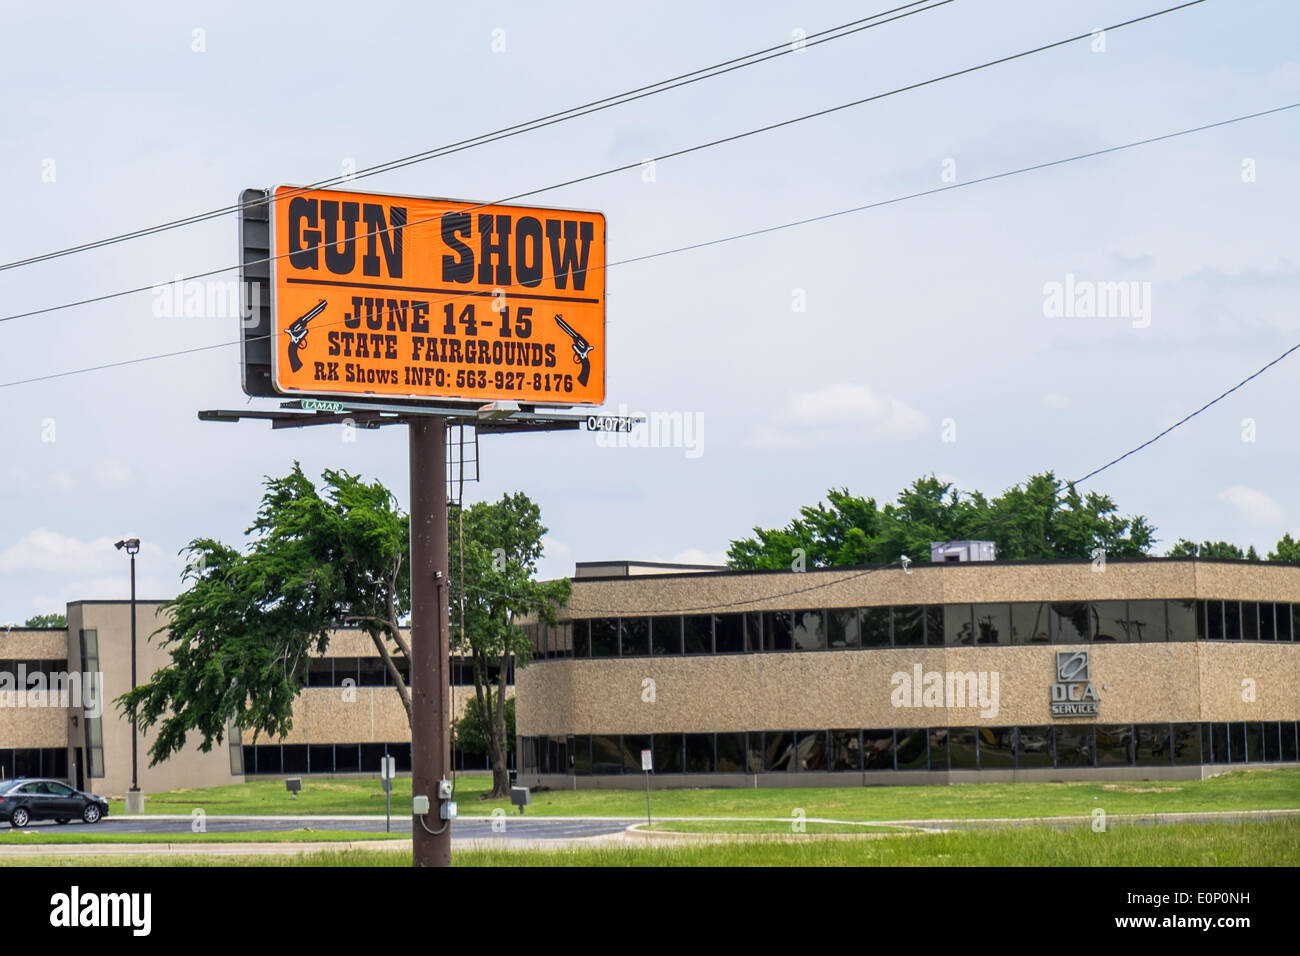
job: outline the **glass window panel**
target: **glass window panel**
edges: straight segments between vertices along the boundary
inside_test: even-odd
[[[945,633],[945,644],[950,646],[957,645],[972,645],[974,641],[974,634],[972,620],[972,606],[967,604],[946,605],[944,609]]]
[[[1258,641],[1260,632],[1259,625],[1259,605],[1255,602],[1241,602],[1241,640]]]
[[[1277,637],[1278,641],[1290,640],[1294,642],[1300,640],[1300,604],[1278,604],[1276,617],[1277,629]]]
[[[1241,640],[1241,606],[1239,601],[1224,601],[1224,634],[1226,640]]]
[[[945,618],[944,607],[940,605],[931,605],[923,607],[923,621],[925,633],[925,642],[927,646],[943,646],[945,638],[944,624]]]
[[[895,646],[922,646],[925,641],[925,624],[924,611],[921,606],[902,606],[893,608],[893,633]]]
[[[333,756],[334,748],[332,744],[314,744],[308,746],[309,773],[334,773],[334,761]]]
[[[360,749],[358,744],[354,743],[347,744],[335,744],[334,749],[335,773],[352,773],[359,772],[361,768],[360,759]]]
[[[793,628],[792,615],[787,611],[778,611],[774,612],[764,612],[763,617],[764,651],[788,651],[792,649],[793,643],[792,632]]]
[[[894,730],[887,729],[870,729],[862,731],[862,757],[864,770],[894,770]]]
[[[306,687],[333,687],[333,658],[314,658],[308,662]]]
[[[381,743],[361,743],[360,748],[360,768],[362,772],[376,774],[381,770],[383,757],[385,756],[385,745]]]
[[[1275,722],[1265,722],[1262,727],[1262,742],[1263,748],[1262,759],[1267,762],[1276,762],[1280,760],[1280,747],[1279,724]]]
[[[924,770],[928,768],[928,732],[925,728],[898,729],[896,739],[896,761],[897,769]]]
[[[1228,739],[1229,761],[1234,763],[1245,762],[1246,758],[1245,741],[1245,727],[1243,723],[1235,722],[1228,724]]]
[[[891,607],[868,607],[860,609],[860,631],[861,647],[888,647],[891,642]]]
[[[685,734],[685,773],[710,773],[714,771],[714,734]],[[725,735],[742,738],[734,759],[728,763],[734,765],[733,770],[743,770],[743,735]]]
[[[1024,602],[1011,604],[1011,613],[1012,625],[1011,629],[1012,643],[1017,644],[1050,643],[1050,621],[1048,605],[1040,602]]]
[[[757,773],[763,771],[764,761],[764,755],[763,748],[765,735],[761,732],[755,732],[746,734],[747,744],[747,767],[749,773]],[[721,746],[721,739],[718,745]]]
[[[744,614],[745,626],[745,651],[750,652],[758,652],[762,650],[762,614],[758,612],[748,612]]]
[[[1015,728],[1005,727],[1003,728],[980,728],[978,732],[979,764],[981,769],[1015,769]]]
[[[1211,759],[1213,763],[1229,763],[1229,745],[1228,724],[1220,722],[1211,724],[1210,740],[1211,744]]]
[[[270,773],[277,774],[282,772],[281,749],[280,745],[262,745],[258,747],[257,764],[259,774]]]
[[[385,685],[386,669],[382,659],[375,657],[367,657],[358,659],[359,671],[359,686],[372,687]]]
[[[795,769],[802,771],[825,771],[827,767],[827,731],[801,731],[796,734],[796,750]]]
[[[949,732],[947,728],[931,728],[929,734],[930,770],[948,770],[948,740]]]
[[[303,744],[296,745],[284,745],[283,750],[283,773],[290,774],[306,774],[308,766],[307,745]]]
[[[1120,639],[1135,643],[1164,642],[1167,638],[1166,602],[1158,600],[1127,601],[1127,615],[1124,622],[1124,636]]]
[[[623,735],[621,739],[623,773],[642,773],[642,750],[652,750],[650,735]]]
[[[1167,765],[1171,764],[1170,729],[1169,724],[1144,724],[1136,726],[1135,747],[1136,764],[1140,766],[1151,765]]]
[[[1258,762],[1262,760],[1262,725],[1257,720],[1244,724],[1245,742],[1245,759],[1249,762]]]
[[[1050,604],[1051,629],[1055,643],[1066,644],[1089,643],[1093,632],[1093,623],[1091,609],[1088,602],[1058,602]]]
[[[684,766],[683,760],[684,748],[681,734],[654,734],[652,740],[654,773],[682,773]],[[637,770],[641,767],[639,753],[637,759]]]
[[[256,758],[256,747],[249,745],[243,745],[243,758],[244,772],[247,774],[257,774],[255,762]]]
[[[1170,641],[1194,641],[1203,637],[1204,628],[1203,603],[1190,599],[1166,601],[1167,628]]]
[[[590,620],[577,620],[572,622],[571,631],[573,646],[573,658],[590,658]]]
[[[661,617],[652,619],[652,653],[656,656],[682,655],[682,618],[675,617]]]
[[[829,734],[829,762],[828,769],[835,772],[858,771],[862,770],[862,753],[859,730],[831,730]]]
[[[618,641],[619,637],[618,620],[614,618],[597,618],[590,621],[590,657],[596,658],[618,657]]]
[[[1092,639],[1097,642],[1106,643],[1117,643],[1136,642],[1137,636],[1132,630],[1125,601],[1102,601],[1091,603],[1092,625]]]
[[[827,648],[827,638],[824,611],[819,610],[794,611],[793,641],[795,650],[818,650]]]
[[[684,617],[684,645],[686,654],[709,654],[713,652],[712,615],[689,615]]]
[[[591,738],[586,735],[576,735],[572,738],[573,744],[570,756],[574,775],[588,775],[592,773],[591,749]]]
[[[716,735],[717,763],[717,772],[736,773],[746,772],[747,766],[746,734],[742,733],[720,733]]]
[[[1133,738],[1131,725],[1098,725],[1095,729],[1095,737],[1098,766],[1131,765],[1133,761],[1132,754]]]
[[[399,773],[409,773],[411,769],[411,746],[409,742],[389,743],[388,748],[389,756],[394,757],[394,770]]]
[[[977,644],[1011,644],[1011,613],[1009,604],[998,603],[996,604],[976,604],[973,608],[974,618],[975,640]]]
[[[1224,640],[1224,613],[1222,601],[1211,600],[1206,602],[1207,640]]]
[[[745,651],[744,614],[715,614],[713,618],[715,648],[717,653],[741,653]]]
[[[1280,724],[1281,738],[1281,760],[1294,763],[1300,756],[1298,752],[1298,743],[1300,743],[1300,736],[1297,732],[1297,723],[1287,721]]]
[[[590,773],[597,775],[619,774],[622,769],[621,741],[618,735],[592,735],[591,743]]]
[[[1092,725],[1055,725],[1055,736],[1056,767],[1094,766],[1094,750],[1093,729]]]
[[[850,608],[847,609],[832,609],[827,612],[827,637],[829,647],[833,649],[855,648],[860,646],[860,621],[858,609]],[[889,634],[886,630],[886,642]]]
[[[1259,603],[1259,640],[1264,641],[1274,641],[1276,637],[1275,614],[1275,605],[1269,602]]]
[[[788,772],[795,770],[795,755],[794,736],[793,732],[765,732],[763,736],[763,770],[770,772]]]
[[[948,739],[949,761],[950,770],[972,770],[977,769],[976,742],[976,728],[951,728]]]
[[[334,686],[340,687],[345,686],[359,686],[359,658],[351,657],[334,658]],[[352,682],[348,685],[344,684],[344,680]]]
[[[1017,743],[1017,764],[1020,769],[1042,767],[1049,768],[1054,765],[1052,731],[1052,726],[1031,726],[1018,728]]]
[[[650,652],[650,626],[648,618],[625,618],[620,621],[621,633],[621,656],[625,657],[636,656],[648,656]]]

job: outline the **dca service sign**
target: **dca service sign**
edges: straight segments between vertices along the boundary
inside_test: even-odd
[[[280,186],[271,195],[272,374],[276,389],[285,394],[481,402],[504,400],[546,405],[602,404],[605,396],[605,218],[600,213]]]

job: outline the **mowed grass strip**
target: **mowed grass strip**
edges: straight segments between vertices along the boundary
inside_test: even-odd
[[[282,843],[305,842],[341,842],[361,840],[387,840],[410,839],[409,834],[303,829],[276,831],[149,833],[96,832],[61,829],[57,830],[14,830],[0,831],[0,846],[19,846],[53,844],[65,844],[232,843],[255,842]]]
[[[1097,807],[1111,814],[1231,811],[1266,809],[1300,809],[1300,768],[1232,771],[1206,780],[1048,783],[977,783],[957,785],[663,790],[651,792],[652,813],[661,816],[792,817],[798,810],[808,817],[865,821],[963,819],[987,817],[1042,817],[1088,815]],[[149,795],[145,809],[149,813],[187,814],[200,808],[211,814],[383,814],[384,802],[378,779],[356,778],[325,780],[305,776],[299,800],[285,792],[283,779],[255,780],[243,784]],[[644,790],[545,790],[533,794],[527,814],[546,816],[603,816],[637,818],[645,815]],[[498,808],[515,813],[508,800],[480,799],[491,787],[490,776],[460,774],[456,794],[462,816],[483,816]],[[396,780],[392,800],[394,816],[407,816],[411,801],[410,778]]]
[[[860,841],[807,836],[806,842],[778,840],[757,836],[748,841],[665,846],[636,844],[557,850],[453,850],[453,865],[485,867],[563,867],[920,866],[1083,866],[1094,867],[1175,866],[1293,866],[1300,862],[1300,821],[1286,819],[1235,824],[1179,824],[1166,826],[1113,828],[1099,834],[1084,823],[1064,831],[1053,828],[954,832]],[[407,853],[351,849],[276,856],[246,856],[158,855],[0,858],[0,865],[147,866],[311,866],[315,867],[410,866]]]
[[[643,831],[692,834],[745,835],[783,835],[797,838],[806,835],[829,834],[856,834],[861,835],[918,832],[915,828],[849,823],[825,823],[813,821],[802,822],[803,831],[795,830],[793,821],[760,820],[746,821],[700,820],[696,821],[671,821],[639,827]]]

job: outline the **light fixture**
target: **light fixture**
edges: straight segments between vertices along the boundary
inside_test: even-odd
[[[119,550],[125,549],[129,555],[133,555],[139,552],[140,542],[138,538],[130,538],[117,541],[114,547]]]
[[[900,560],[903,571],[908,575],[912,574],[911,567],[912,559],[905,555],[900,555]]]

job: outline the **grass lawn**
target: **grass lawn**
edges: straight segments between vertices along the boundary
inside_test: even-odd
[[[995,783],[882,787],[663,790],[651,794],[654,816],[726,816],[788,818],[799,808],[808,816],[840,820],[957,819],[980,817],[1040,817],[1086,815],[1099,806],[1109,814],[1267,809],[1300,809],[1300,768],[1236,771],[1205,780],[1163,782]],[[296,801],[285,792],[283,779],[256,780],[243,784],[149,795],[146,808],[149,813],[189,814],[196,807],[212,814],[383,814],[384,802],[378,779],[319,780],[304,776],[302,792]],[[646,811],[644,790],[609,790],[547,791],[534,793],[527,812],[532,815],[642,817]],[[497,806],[513,813],[508,801],[479,799],[491,787],[488,774],[458,774],[456,795],[461,816],[488,815]],[[394,781],[393,814],[404,815],[411,802],[410,778]]]
[[[0,845],[71,844],[105,843],[110,844],[159,843],[321,842],[332,842],[373,839],[410,839],[409,835],[351,831],[338,831],[303,829],[257,832],[253,831],[197,833],[187,832],[170,834],[93,832],[88,829],[41,829],[0,830]]]
[[[924,834],[893,839],[851,841],[808,836],[806,841],[777,841],[758,836],[749,841],[678,846],[642,845],[555,850],[484,850],[452,852],[454,866],[724,866],[1184,866],[1293,866],[1300,862],[1300,821],[1290,819],[1236,824],[1183,824],[1154,827],[1118,827],[1096,834],[1084,823],[1062,832],[1051,828]],[[189,855],[0,858],[0,865],[153,866],[410,866],[407,854],[377,850],[339,850],[287,856],[220,857]]]

